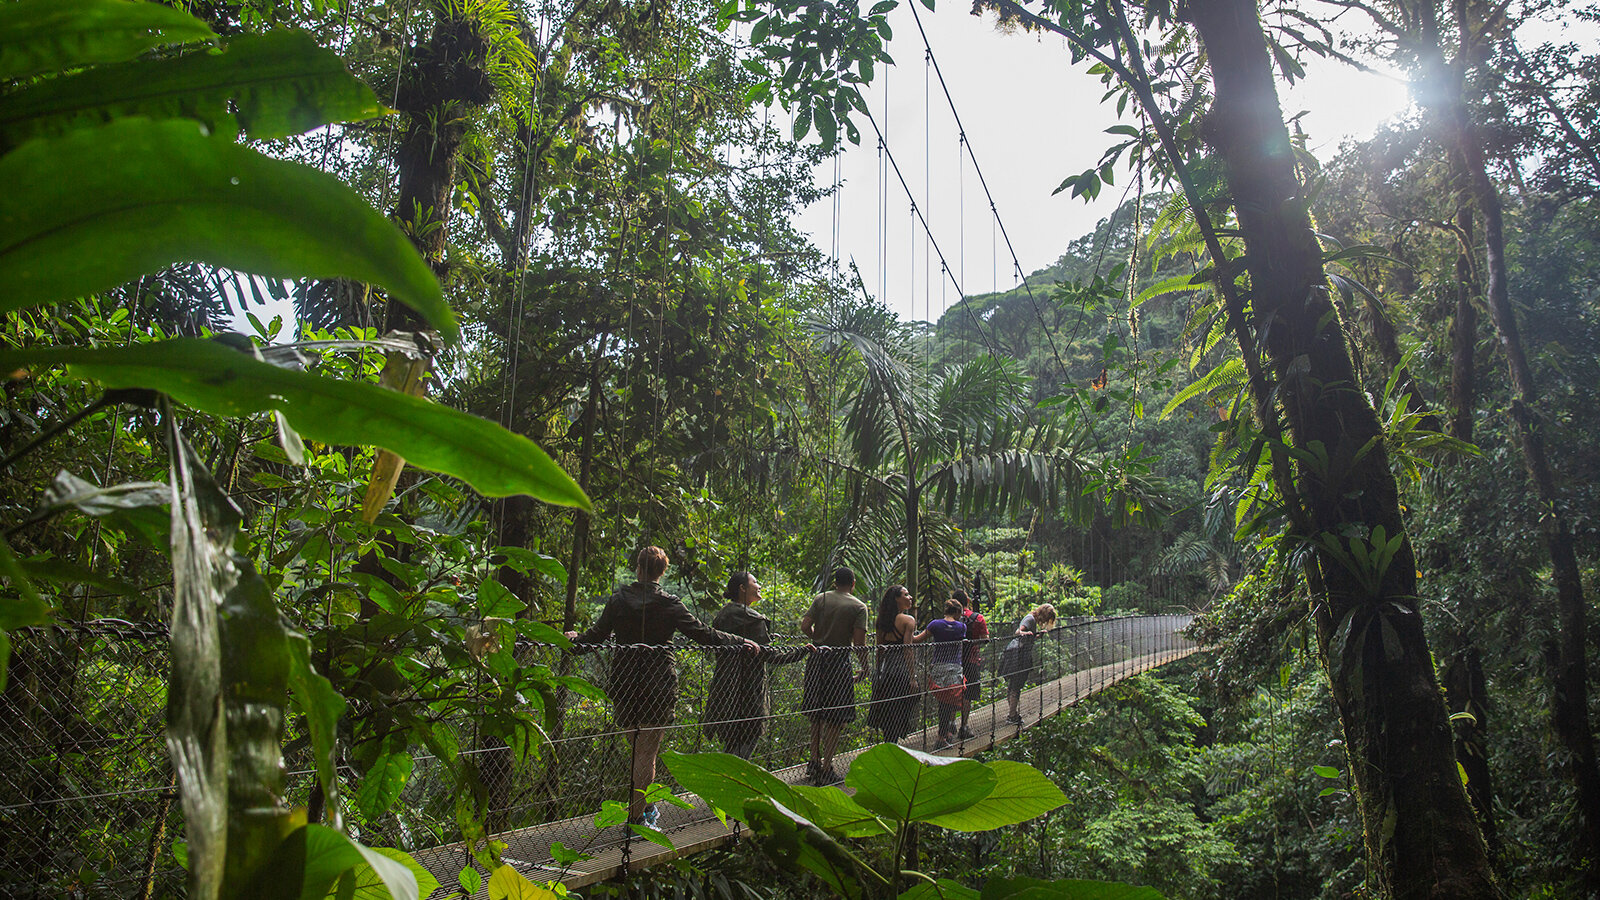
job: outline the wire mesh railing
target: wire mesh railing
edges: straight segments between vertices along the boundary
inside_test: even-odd
[[[0,833],[0,897],[168,896],[182,887],[170,844],[182,825],[164,742],[165,703],[168,668],[165,629],[113,621],[15,631],[7,685],[0,700]]]
[[[534,875],[552,840],[593,853],[636,838],[625,828],[597,829],[588,822],[607,800],[626,802],[635,785],[629,742],[633,724],[662,724],[662,749],[686,752],[734,750],[773,772],[809,763],[812,723],[804,711],[806,668],[824,666],[824,653],[842,655],[849,669],[839,713],[841,750],[938,730],[949,722],[949,743],[959,751],[968,741],[991,745],[1008,723],[997,713],[965,724],[954,701],[1003,705],[1014,691],[1029,721],[1039,720],[1079,697],[1063,686],[1063,677],[1084,672],[1107,684],[1125,677],[1152,655],[1193,648],[1181,632],[1191,618],[1174,614],[1071,621],[1019,643],[1009,627],[991,626],[993,637],[956,648],[932,644],[813,652],[781,636],[756,656],[736,647],[685,646],[634,648],[600,645],[575,654],[544,643],[518,645],[516,662],[569,671],[606,690],[605,698],[566,693],[556,724],[537,756],[521,764],[501,741],[477,740],[472,717],[461,719],[459,760],[471,758],[488,795],[488,831],[511,842],[505,854],[528,861]],[[0,896],[171,896],[182,891],[182,873],[172,852],[183,831],[162,735],[168,662],[164,631],[111,622],[19,631],[2,707],[10,727],[0,730],[0,830]],[[362,841],[414,851],[462,840],[455,809],[460,784],[451,766],[416,746],[412,773],[397,802],[377,821],[352,821]],[[315,780],[309,766],[290,755],[290,801],[304,805]],[[962,691],[929,682],[936,663],[961,662]],[[661,826],[667,832],[693,824],[694,817],[665,808]],[[534,846],[519,847],[511,835],[541,824]],[[359,774],[346,767],[347,797],[359,788]],[[882,689],[898,668],[905,677],[897,691]],[[660,662],[626,664],[629,652]],[[654,780],[672,786],[670,774],[661,766]],[[948,684],[948,664],[938,675]]]

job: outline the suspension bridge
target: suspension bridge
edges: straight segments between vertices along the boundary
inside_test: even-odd
[[[1181,632],[1193,618],[1187,614],[1119,617],[1070,622],[1041,636],[1028,686],[1021,691],[1017,708],[1020,724],[1008,717],[1010,709],[998,668],[1009,633],[992,637],[982,651],[984,701],[972,705],[968,725],[972,737],[939,746],[936,701],[926,690],[918,699],[920,726],[899,742],[902,746],[946,756],[975,756],[1023,733],[1083,699],[1132,676],[1187,657],[1200,649]],[[725,825],[696,796],[679,793],[690,809],[662,803],[659,828],[671,842],[671,848],[646,840],[624,825],[596,826],[594,813],[602,799],[624,800],[630,789],[625,741],[619,731],[605,735],[611,745],[596,755],[593,734],[555,738],[546,754],[553,769],[577,766],[589,777],[570,780],[592,807],[588,813],[495,832],[489,838],[505,843],[501,859],[535,882],[560,881],[573,890],[732,842],[745,832],[735,821]],[[784,781],[800,784],[805,777],[809,727],[798,711],[801,664],[774,668],[773,709],[754,759]],[[687,660],[684,696],[679,697],[678,723],[670,728],[669,749],[716,750],[698,735],[707,722],[695,719],[693,711],[704,708],[705,670],[717,651],[693,645],[674,649]],[[475,863],[466,843],[458,842],[416,851],[413,856],[444,885],[454,885],[461,870]],[[847,729],[834,765],[842,772],[857,755],[877,742],[863,723],[870,688],[864,681],[857,689],[857,718]],[[551,854],[555,843],[588,857],[565,865]],[[932,645],[916,645],[920,672]],[[669,774],[661,768],[656,780],[670,784]],[[451,895],[444,887],[434,897]]]
[[[170,667],[164,629],[106,621],[19,633],[22,660],[2,701],[10,724],[0,732],[0,818],[10,836],[0,851],[0,896],[156,897],[180,894],[184,878],[172,847],[183,838],[182,815],[164,745],[165,680]],[[573,692],[563,697],[555,728],[524,763],[473,716],[441,723],[459,744],[454,765],[421,747],[411,747],[412,770],[398,796],[382,815],[361,817],[359,838],[368,845],[407,849],[448,888],[473,861],[459,823],[458,802],[468,791],[457,778],[463,758],[472,761],[488,803],[474,818],[487,824],[486,839],[503,842],[502,858],[532,880],[579,888],[734,841],[740,835],[676,786],[663,766],[655,778],[691,802],[688,810],[662,803],[660,828],[673,845],[670,850],[644,839],[625,826],[597,827],[593,821],[607,801],[625,801],[631,789],[627,734],[615,727],[607,695]],[[1021,724],[1012,724],[999,662],[1010,630],[993,624],[995,636],[982,647],[982,698],[973,703],[968,724],[972,737],[937,747],[938,703],[930,693],[915,697],[915,720],[901,745],[933,753],[970,756],[989,750],[1120,680],[1191,655],[1198,648],[1181,633],[1193,617],[1160,614],[1068,621],[1039,637],[1018,703]],[[809,721],[799,712],[804,662],[770,666],[770,711],[751,759],[787,782],[802,780],[809,751]],[[672,648],[680,674],[674,725],[669,728],[663,749],[692,752],[723,749],[705,734],[710,684],[720,650],[694,645]],[[514,649],[517,664],[566,671],[605,687],[609,648],[576,657],[550,644],[529,644]],[[840,771],[883,736],[864,723],[871,685],[855,685],[856,721],[844,727],[835,764]],[[286,747],[289,805],[307,806],[316,780],[304,734],[293,733]],[[587,857],[566,866],[556,861],[550,849],[556,842]],[[346,768],[343,776],[355,795],[365,782],[358,770]],[[918,672],[925,672],[931,645],[914,646]]]

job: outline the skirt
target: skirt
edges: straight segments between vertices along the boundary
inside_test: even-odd
[[[917,698],[903,653],[895,652],[883,655],[873,682],[872,699],[866,719],[867,726],[882,730],[886,742],[897,742],[912,731],[916,714]]]
[[[837,723],[850,723],[856,718],[854,683],[849,655],[851,648],[823,648],[808,659],[803,681],[801,712],[814,721]]]

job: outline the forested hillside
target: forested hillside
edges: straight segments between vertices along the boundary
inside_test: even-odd
[[[988,751],[982,765],[875,747],[846,781],[856,800],[735,768],[707,800],[764,836],[590,888],[585,895],[1290,898],[1600,897],[1600,765],[1595,756],[1600,394],[1600,91],[1594,46],[1547,42],[1552,21],[1600,19],[1593,4],[1129,2],[979,0],[972,24],[1064,39],[1062,59],[1123,116],[1099,165],[1061,184],[1074,197],[1138,185],[1115,212],[1013,291],[962,298],[933,322],[904,322],[792,223],[826,193],[815,172],[864,129],[861,90],[889,65],[892,3],[819,0],[256,0],[213,2],[18,0],[0,4],[0,368],[7,376],[0,414],[0,826],[0,896],[548,897],[585,853],[556,845],[561,872],[530,869],[506,835],[569,816],[671,842],[626,805],[648,787],[605,780],[627,766],[608,668],[573,642],[652,545],[671,559],[663,585],[704,620],[752,583],[789,664],[811,652],[812,597],[846,566],[873,615],[905,585],[917,624],[938,617],[953,590],[972,592],[1002,651],[1027,614],[1048,602],[1063,620],[1194,611],[1203,653],[1112,685]],[[1276,98],[1310,57],[1401,72],[1416,104],[1375,136],[1318,159]],[[695,776],[712,658],[685,654],[679,722],[655,779],[681,791]],[[881,800],[906,779],[959,771],[1020,793],[931,811]],[[775,723],[755,762],[805,750],[805,731]],[[444,880],[417,861],[441,845],[465,847]],[[1040,656],[1064,672],[1063,637]]]

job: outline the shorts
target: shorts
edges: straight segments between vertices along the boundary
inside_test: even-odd
[[[856,718],[854,682],[849,648],[825,648],[808,659],[803,680],[801,712],[814,721],[834,723],[850,723]]]
[[[961,665],[956,663],[936,663],[931,666],[928,674],[929,690],[940,704],[947,706],[958,707],[962,704],[965,694],[965,684]]]
[[[626,730],[667,726],[674,721],[677,679],[669,654],[662,650],[641,651],[628,647],[617,651],[607,684],[607,693],[613,702],[613,720],[618,728]]]

